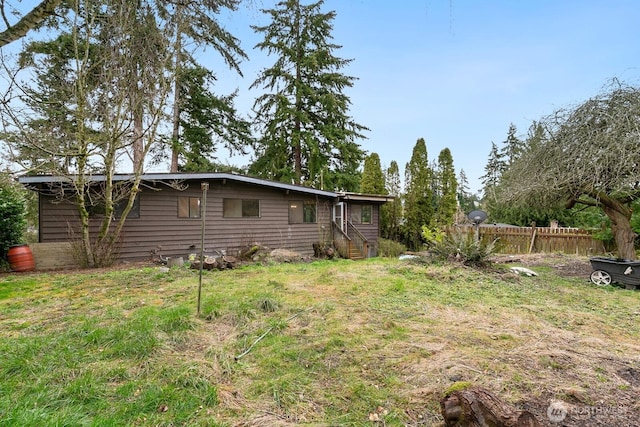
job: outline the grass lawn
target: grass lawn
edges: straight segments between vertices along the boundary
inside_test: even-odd
[[[196,315],[198,272],[181,267],[166,271],[150,266],[133,266],[127,269],[0,275],[0,426],[435,426],[442,422],[439,401],[452,384],[463,381],[488,388],[505,401],[534,413],[542,425],[551,425],[545,413],[552,399],[566,402],[571,408],[563,426],[632,425],[640,418],[640,292],[613,287],[598,288],[588,282],[588,260],[555,255],[526,265],[540,274],[536,277],[521,277],[509,272],[507,265],[481,271],[457,265],[378,259],[355,262],[347,260],[246,267],[204,274],[201,316]],[[587,266],[586,274],[567,277],[560,273],[567,264]]]

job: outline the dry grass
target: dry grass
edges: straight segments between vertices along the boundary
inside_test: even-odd
[[[194,317],[195,275],[186,268],[163,273],[149,267],[118,271],[0,277],[6,287],[16,288],[0,301],[0,331],[5,349],[19,339],[44,340],[67,334],[66,346],[84,355],[72,370],[57,371],[57,376],[94,371],[94,381],[104,387],[102,397],[118,408],[124,396],[130,406],[108,412],[94,403],[75,402],[81,411],[94,412],[116,425],[126,417],[134,425],[315,426],[356,425],[427,426],[440,424],[439,401],[453,383],[463,381],[484,386],[508,402],[534,413],[542,425],[552,425],[545,414],[551,400],[561,400],[572,407],[564,426],[633,426],[640,417],[637,394],[640,389],[639,292],[615,288],[598,288],[589,284],[587,259],[554,255],[519,257],[517,264],[535,269],[540,276],[525,279],[500,268],[480,271],[454,265],[435,265],[388,260],[323,262],[256,267],[206,274],[201,318]],[[130,334],[144,322],[158,342],[141,355],[128,348],[113,352],[117,343],[98,337],[98,333],[109,334],[128,318]],[[3,391],[33,399],[19,382],[4,385]],[[24,381],[29,374],[15,369],[8,373],[7,363],[0,363],[0,380],[16,374]],[[0,414],[17,413],[8,409],[11,400],[0,400]],[[210,399],[211,390],[202,391],[205,383],[215,386],[215,399]],[[170,390],[159,397],[150,392],[156,388]],[[252,345],[251,351],[240,359],[236,357]],[[54,384],[46,393],[60,393]],[[194,401],[182,401],[187,394],[195,396]],[[65,381],[57,379],[58,387],[65,387]],[[95,344],[86,337],[96,335]]]

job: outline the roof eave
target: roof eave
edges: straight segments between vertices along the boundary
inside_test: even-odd
[[[384,203],[389,202],[394,200],[395,198],[394,196],[386,195],[379,195],[359,193],[347,192],[339,192],[339,197],[344,200],[351,201],[362,201],[378,203]]]
[[[141,180],[146,182],[153,181],[173,181],[196,180],[228,180],[246,183],[289,191],[304,193],[330,198],[338,198],[338,193],[285,183],[229,173],[211,173],[151,173],[142,175]],[[24,176],[18,177],[18,182],[25,185],[43,184],[50,183],[72,183],[73,179],[69,176],[41,176]],[[134,178],[135,174],[118,174],[113,176],[113,181],[127,181]],[[93,175],[86,178],[90,182],[100,182],[106,179],[106,175]]]

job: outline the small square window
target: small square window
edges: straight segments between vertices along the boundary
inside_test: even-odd
[[[248,200],[242,200],[242,217],[260,217],[260,205],[259,200],[250,199]]]
[[[133,205],[126,218],[140,218],[140,205],[139,194],[135,197]],[[116,218],[121,218],[122,214],[128,203],[128,199],[123,199],[125,200],[121,200],[114,205],[114,212]]]
[[[289,206],[289,224],[308,223],[317,223],[317,205],[315,201],[302,201],[298,200],[296,201],[290,201]]]
[[[200,218],[200,208],[201,202],[199,197],[178,197],[178,218]]]
[[[357,224],[372,224],[372,205],[350,205],[350,219],[352,223]]]

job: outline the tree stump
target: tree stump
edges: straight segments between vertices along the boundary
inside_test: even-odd
[[[225,268],[230,269],[231,269],[235,268],[238,262],[238,259],[232,256],[223,256],[219,262],[219,269]]]
[[[534,415],[527,411],[516,410],[508,404],[503,402],[486,389],[479,387],[471,387],[466,389],[455,391],[447,395],[440,401],[441,411],[444,418],[446,427],[541,427]]]
[[[206,256],[203,263],[202,264],[202,268],[206,270],[211,270],[217,267],[218,265],[216,258],[212,257]],[[197,259],[191,262],[190,268],[193,269],[200,269],[201,260]]]
[[[176,266],[179,267],[183,266],[184,262],[184,259],[181,257],[172,257],[167,259],[167,267],[171,268],[172,267]]]
[[[205,256],[202,268],[206,270],[211,270],[215,269],[219,270],[228,269],[232,269],[236,267],[238,263],[238,259],[232,256]],[[197,259],[191,262],[191,269],[200,269],[200,261]]]
[[[323,252],[322,245],[319,243],[313,243],[312,245],[314,253],[314,257],[317,258],[321,258],[323,254]]]
[[[215,269],[213,268],[218,268],[219,264],[217,259],[215,257],[207,256],[204,258],[203,269],[210,270]]]
[[[333,259],[335,255],[335,251],[333,247],[329,246],[326,244],[317,243],[313,243],[312,245],[314,253],[314,257],[319,259],[324,258]]]

